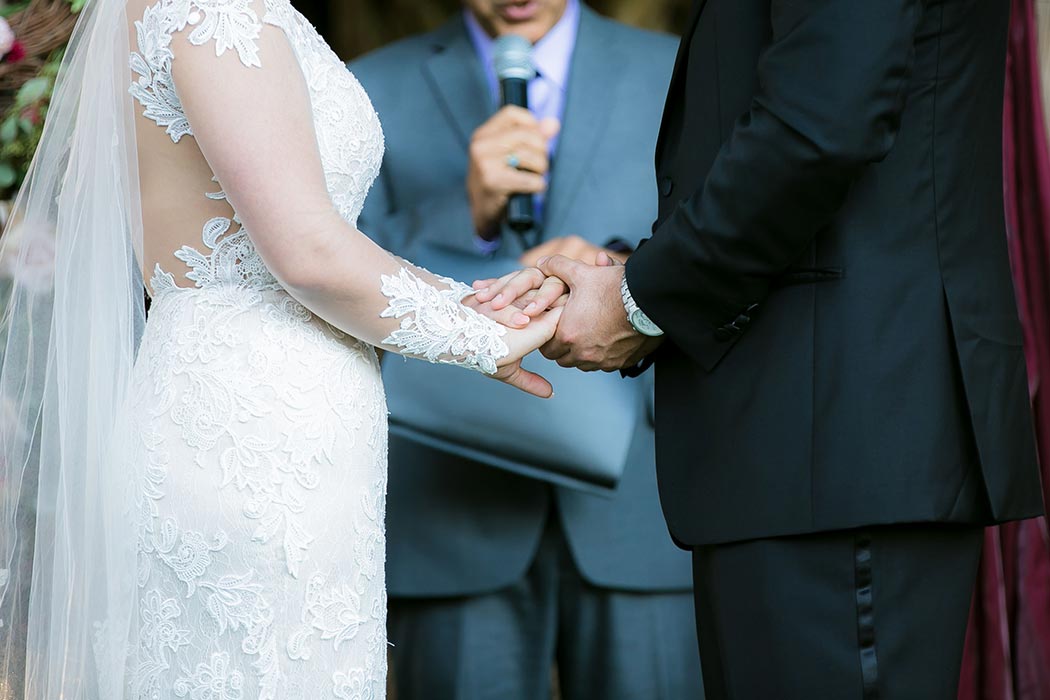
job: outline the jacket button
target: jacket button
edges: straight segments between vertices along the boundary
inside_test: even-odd
[[[664,177],[660,179],[659,188],[661,196],[666,198],[672,194],[674,187],[674,181],[669,177]]]
[[[754,314],[758,308],[758,304],[752,304],[742,313],[737,316],[733,321],[718,328],[714,331],[714,336],[717,341],[722,342],[727,342],[742,334],[750,324],[753,317],[749,314]]]

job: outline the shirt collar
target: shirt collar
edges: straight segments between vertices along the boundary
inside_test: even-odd
[[[566,91],[572,56],[576,42],[579,27],[580,13],[579,0],[568,0],[565,11],[560,19],[534,47],[533,54],[533,62],[537,71],[561,90]],[[490,86],[494,93],[498,92],[498,85],[493,66],[494,41],[481,26],[475,16],[468,9],[464,9],[464,17],[469,35],[484,69]]]

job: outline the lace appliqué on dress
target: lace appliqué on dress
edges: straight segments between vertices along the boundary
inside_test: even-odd
[[[228,50],[236,50],[242,63],[249,67],[260,67],[258,43],[262,25],[249,0],[162,0],[157,4],[145,9],[143,20],[135,22],[139,51],[131,54],[131,68],[138,78],[129,91],[144,106],[144,115],[166,129],[174,142],[178,143],[183,136],[192,135],[192,131],[173,83],[171,68],[174,55],[171,49],[172,34],[194,26],[187,39],[194,45],[199,47],[214,39],[216,56],[221,56]]]
[[[443,290],[426,283],[406,268],[402,268],[397,276],[382,275],[382,294],[391,300],[381,317],[402,319],[399,327],[382,342],[401,349],[404,354],[424,358],[431,363],[454,364],[491,375],[496,373],[498,361],[509,354],[509,349],[503,338],[507,329],[459,303],[466,295],[464,285],[456,285],[449,289]]]
[[[386,410],[376,357],[371,348],[333,330],[283,292],[255,249],[236,211],[194,225],[202,237],[175,252],[197,290],[179,288],[174,276],[157,267],[152,281],[154,302],[139,358],[145,380],[137,404],[142,421],[144,481],[140,486],[139,603],[137,664],[129,669],[130,699],[259,700],[382,699],[385,687],[386,663],[383,514],[385,505]],[[264,24],[283,30],[307,79],[329,195],[345,221],[354,223],[382,161],[383,139],[378,119],[361,86],[307,21],[285,0],[156,0],[136,25],[139,45],[130,59],[136,82],[129,90],[149,118],[165,129],[174,143],[193,134],[172,81],[173,41],[213,45],[217,56],[234,50],[245,67],[260,66],[258,43]],[[227,198],[220,190],[205,196],[217,202]],[[104,624],[98,633],[104,645],[108,638]],[[460,285],[450,296],[470,292]]]
[[[258,42],[264,23],[279,28],[286,34],[300,61],[309,83],[319,149],[331,199],[345,221],[355,223],[368,191],[378,174],[384,148],[381,124],[361,86],[313,28],[284,0],[265,0],[266,15],[260,20],[250,0],[162,0],[145,10],[142,20],[135,22],[139,51],[131,54],[130,64],[137,79],[129,91],[144,109],[144,116],[165,128],[174,143],[193,133],[175,88],[171,72],[174,53],[171,47],[174,33],[193,27],[186,38],[197,47],[214,40],[217,57],[233,49],[246,67],[261,67]],[[192,269],[187,276],[200,288],[228,285],[257,290],[280,289],[279,284],[262,262],[238,216],[213,218],[203,226],[204,245],[214,251],[208,256],[186,246],[174,255]],[[155,268],[152,284],[154,293],[178,287],[173,276]],[[225,200],[224,193],[208,194],[210,199]]]
[[[230,668],[230,657],[227,652],[212,653],[210,662],[198,664],[192,674],[187,672],[174,683],[175,695],[180,698],[188,697],[194,700],[244,700],[244,674]]]
[[[184,246],[173,254],[175,258],[185,263],[190,270],[185,276],[194,282],[197,288],[249,288],[256,291],[277,290],[281,286],[263,262],[238,216],[234,213],[233,217],[214,217],[206,222],[202,231],[202,243],[212,252],[206,255],[191,246]],[[151,283],[154,294],[178,289],[173,276],[156,265]],[[215,201],[228,201],[223,191],[206,194],[208,199]]]

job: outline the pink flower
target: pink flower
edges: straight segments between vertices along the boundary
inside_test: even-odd
[[[16,43],[16,38],[14,33],[8,22],[4,19],[0,17],[0,58],[5,57],[12,51]]]
[[[21,112],[20,116],[34,126],[39,125],[41,118],[39,105],[32,105],[27,107]]]
[[[2,59],[10,63],[18,63],[24,59],[26,55],[26,52],[22,43],[16,40],[13,44],[8,54]]]

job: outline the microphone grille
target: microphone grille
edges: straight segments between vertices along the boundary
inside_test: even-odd
[[[531,80],[536,74],[532,61],[532,44],[522,36],[511,34],[500,36],[494,43],[493,50],[493,59],[494,67],[498,80],[513,79]]]

